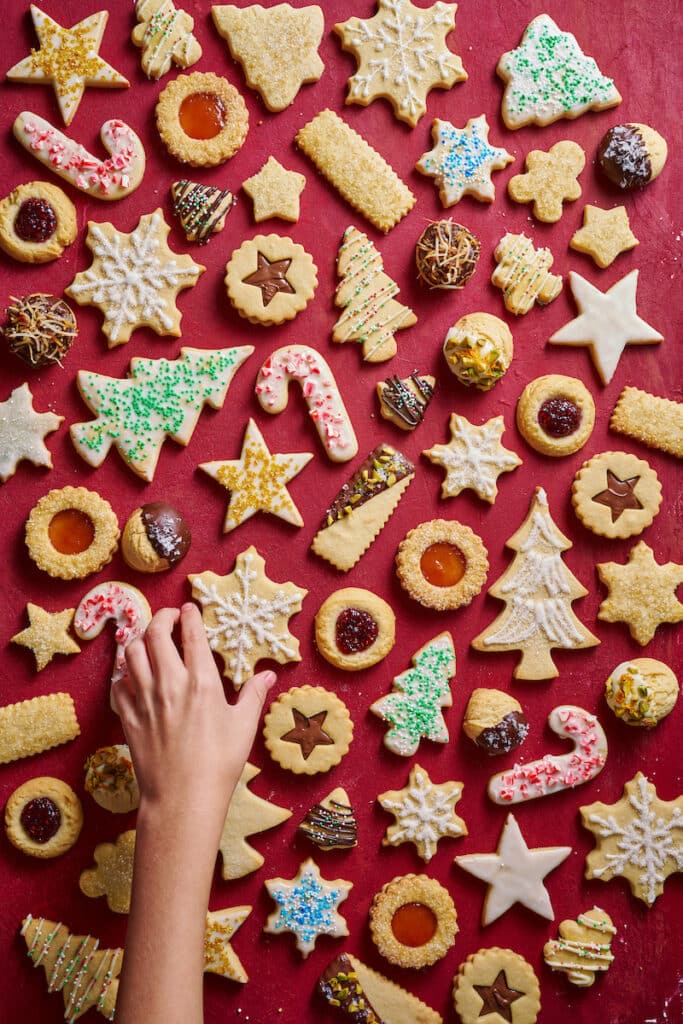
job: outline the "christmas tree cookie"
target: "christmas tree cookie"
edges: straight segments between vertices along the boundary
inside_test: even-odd
[[[275,804],[253,793],[249,787],[250,782],[260,774],[260,769],[247,761],[244,767],[230,802],[219,845],[219,849],[222,859],[222,877],[226,880],[238,879],[258,869],[264,864],[264,857],[247,842],[248,837],[273,828],[281,824],[291,816],[291,811]]]
[[[533,680],[551,679],[559,674],[550,653],[553,648],[576,650],[594,646],[600,642],[574,615],[571,605],[574,600],[588,593],[563,562],[561,555],[573,545],[554,524],[549,511],[547,495],[543,488],[537,487],[533,495],[528,515],[520,527],[506,543],[517,553],[509,567],[490,589],[492,595],[506,602],[506,607],[490,625],[472,641],[473,648],[486,652],[520,650],[523,655],[514,672],[514,678]]]
[[[173,183],[171,190],[174,214],[178,219],[188,241],[204,245],[210,240],[212,235],[221,232],[235,201],[233,194],[229,190],[194,182],[186,179],[182,179]]]

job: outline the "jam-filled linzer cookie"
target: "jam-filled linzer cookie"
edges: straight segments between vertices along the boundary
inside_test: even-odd
[[[401,585],[413,599],[426,607],[442,611],[455,609],[469,604],[484,586],[488,569],[487,551],[480,538],[468,527],[456,521],[432,520],[421,524],[409,532],[399,546],[396,557],[396,572]]]
[[[239,150],[245,141],[249,125],[248,112],[242,96],[227,80],[212,73],[195,72],[180,76],[168,84],[161,93],[156,106],[156,123],[162,140],[171,154],[182,162],[195,166],[211,167],[225,162]]]
[[[336,667],[348,671],[356,671],[366,669],[382,660],[392,650],[395,640],[395,614],[386,601],[369,591],[361,588],[344,588],[333,593],[324,601],[315,617],[315,638],[318,649],[326,660]]]
[[[73,789],[60,779],[49,777],[37,777],[29,780],[15,789],[8,799],[5,809],[5,826],[8,839],[20,851],[34,857],[44,859],[60,856],[72,847],[78,838],[83,824],[83,815],[80,801]]]
[[[77,218],[75,206],[60,187],[41,181],[32,181],[18,186],[0,202],[0,248],[15,260],[35,264],[40,264],[59,259],[65,248],[73,243],[77,234]]]
[[[68,352],[77,335],[77,323],[74,313],[65,301],[51,294],[35,293],[19,298],[12,297],[12,303],[6,308],[6,320],[1,332],[10,350],[30,366],[36,368],[57,364],[61,366],[61,361]]]
[[[374,898],[370,910],[370,928],[373,940],[380,953],[393,964],[406,968],[419,968],[430,965],[444,957],[453,944],[458,930],[456,909],[448,891],[436,880],[424,875],[410,874],[396,877],[384,885]]]
[[[301,687],[295,687],[281,694],[272,702],[264,720],[264,735],[266,746],[274,760],[283,767],[297,774],[314,774],[327,771],[339,763],[348,751],[353,737],[353,724],[346,706],[336,694],[319,686],[306,685]]]
[[[530,446],[541,453],[553,457],[560,457],[572,454],[580,449],[590,438],[595,420],[595,404],[590,392],[579,379],[553,373],[537,378],[526,385],[518,401],[516,416],[518,430]]]
[[[603,452],[588,460],[577,473],[572,484],[572,503],[577,516],[583,525],[599,536],[622,539],[639,534],[650,525],[657,514],[661,503],[661,486],[655,472],[646,461],[625,452]]]
[[[533,969],[522,956],[509,949],[489,947],[469,956],[459,968],[453,982],[453,1002],[462,1024],[477,1024],[482,1018],[491,1024],[535,1024],[541,1007],[539,983]]]
[[[82,488],[65,487],[47,492],[32,509],[26,524],[26,542],[29,554],[38,567],[52,576],[64,579],[81,579],[98,571],[111,560],[118,545],[119,535],[118,521],[109,503],[95,492]]]

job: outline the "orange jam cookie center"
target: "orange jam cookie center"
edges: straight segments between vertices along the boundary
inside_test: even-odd
[[[190,94],[182,102],[179,109],[179,122],[186,135],[193,139],[202,140],[212,139],[218,135],[225,125],[226,121],[226,110],[222,99],[214,93],[203,92]]]
[[[426,905],[416,902],[411,902],[403,905],[396,910],[391,921],[391,929],[397,941],[403,945],[413,948],[425,945],[433,938],[437,929],[437,918],[431,909]]]
[[[77,509],[63,509],[56,514],[49,523],[48,530],[49,541],[58,553],[65,555],[75,555],[86,551],[91,545],[95,537],[95,530],[93,522],[87,514]]]
[[[457,546],[447,542],[436,542],[425,549],[420,560],[420,569],[426,581],[430,584],[437,587],[452,587],[462,579],[466,570],[466,558]]]

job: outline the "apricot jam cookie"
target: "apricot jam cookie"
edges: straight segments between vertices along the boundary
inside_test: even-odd
[[[223,163],[235,154],[244,143],[249,127],[248,112],[242,96],[226,79],[211,73],[194,72],[179,77],[167,85],[161,93],[156,106],[156,124],[162,140],[171,154],[181,161],[194,166],[210,167]]]
[[[98,571],[110,561],[118,545],[119,533],[118,521],[109,503],[98,494],[81,487],[67,487],[50,491],[40,499],[32,509],[26,524],[25,538],[30,556],[38,567],[54,577],[65,579],[81,579]]]
[[[242,243],[233,253],[226,267],[225,285],[230,302],[240,315],[252,323],[267,326],[282,323],[293,318],[304,309],[313,296],[318,283],[316,266],[307,251],[287,237],[272,234],[267,236],[259,235]]]
[[[52,184],[40,181],[35,181],[20,185],[0,201],[0,247],[7,255],[20,262],[40,264],[52,261],[61,257],[65,248],[73,243],[77,234],[77,223],[76,208],[63,190]]]
[[[453,944],[458,930],[456,909],[448,891],[436,880],[424,875],[409,874],[396,877],[384,885],[374,898],[369,913],[372,938],[380,953],[393,964],[408,968],[419,968],[430,965],[444,957]]]
[[[534,1024],[540,1010],[540,989],[538,980],[532,968],[522,956],[509,949],[493,947],[479,950],[460,965],[453,984],[453,1002],[462,1024],[476,1024],[484,1016],[494,1024],[505,1021],[515,1024]]]
[[[335,667],[348,671],[356,671],[369,668],[384,658],[393,648],[395,641],[395,614],[386,601],[369,591],[361,588],[345,588],[334,592],[322,604],[315,618],[315,638],[318,649],[323,657]]]
[[[5,810],[5,826],[8,839],[18,849],[27,855],[43,859],[57,857],[71,848],[78,838],[83,824],[83,815],[80,800],[74,791],[62,780],[51,777],[35,777],[16,788],[8,799]]]
[[[584,463],[575,476],[572,486],[572,505],[577,516],[584,526],[599,536],[622,539],[639,534],[650,525],[657,514],[662,500],[661,487],[656,473],[646,461],[626,452],[602,452]]]
[[[470,528],[458,522],[438,519],[423,523],[409,532],[399,546],[396,557],[396,572],[400,583],[410,596],[424,606],[441,611],[455,609],[469,604],[483,587],[489,567],[486,549],[481,540]]]
[[[327,771],[339,763],[348,750],[353,737],[353,724],[345,704],[332,692],[318,686],[291,687],[272,702],[264,720],[264,736],[266,745],[273,759],[283,767],[297,774],[314,774]]]
[[[518,401],[516,416],[517,427],[522,436],[533,449],[551,457],[560,457],[572,454],[577,451],[588,441],[593,429],[595,417],[595,405],[591,395],[583,383],[575,378],[554,374],[539,377],[527,384]]]

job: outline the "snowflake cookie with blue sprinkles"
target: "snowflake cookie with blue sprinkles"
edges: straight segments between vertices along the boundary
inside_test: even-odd
[[[340,879],[329,881],[322,878],[318,866],[311,857],[301,864],[298,872],[292,879],[274,878],[265,881],[265,885],[276,906],[276,910],[271,913],[264,927],[266,933],[277,935],[287,931],[295,934],[297,947],[305,959],[313,951],[318,935],[328,935],[338,938],[349,934],[345,919],[338,912],[339,904],[347,898],[353,883]]]

